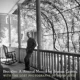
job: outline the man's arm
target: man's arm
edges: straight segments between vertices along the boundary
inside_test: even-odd
[[[36,46],[36,42],[33,38],[33,43],[31,48],[34,49]]]

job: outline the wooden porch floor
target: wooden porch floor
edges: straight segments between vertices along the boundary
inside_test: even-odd
[[[3,67],[6,67],[10,69],[11,70],[17,71],[25,69],[24,68],[24,63],[15,63],[11,65],[8,65],[2,64]]]
[[[37,76],[35,77],[34,75],[33,76],[31,72],[35,72],[35,70],[31,68],[31,71],[25,71],[25,70],[23,70],[24,69],[24,64],[23,63],[16,63],[12,65],[5,65],[5,64],[1,64],[3,66],[3,68],[9,68],[12,74],[12,80],[56,80],[56,79],[53,79],[51,77],[47,77],[47,76],[43,77],[42,76],[40,77],[40,74],[38,75],[39,77],[37,77]],[[25,73],[26,75],[25,76],[23,75]],[[21,76],[19,76],[20,74]],[[21,74],[22,74],[22,75]],[[26,75],[27,75],[27,76]]]

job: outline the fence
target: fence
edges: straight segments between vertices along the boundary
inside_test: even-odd
[[[61,52],[53,51],[43,50],[39,50],[40,56],[40,70],[45,71],[43,72],[48,73],[52,75],[52,77],[59,77],[63,79],[64,80],[80,80],[80,54],[75,53]],[[38,55],[37,50],[34,50],[34,51],[30,59],[30,66],[35,67],[33,68],[39,69],[38,66],[38,64],[37,53]]]
[[[36,68],[37,70],[42,71],[45,73],[47,73],[51,75],[53,77],[59,77],[63,79],[64,80],[80,80],[80,54],[75,53],[61,52],[55,51],[43,50],[39,50],[40,56],[40,70],[39,70],[38,65],[39,61],[38,63],[38,53],[37,52],[39,51],[35,50],[34,51],[32,55],[31,54],[30,62],[30,66]],[[22,58],[20,58],[22,61],[23,56]]]

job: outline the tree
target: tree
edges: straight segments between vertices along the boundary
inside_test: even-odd
[[[77,42],[74,41],[74,37],[77,33],[79,34],[80,26],[79,28],[80,24],[79,23],[80,19],[80,15],[79,4],[80,6],[79,0],[64,0],[66,1],[62,0],[41,0],[41,5],[40,3],[41,9],[41,24],[43,29],[46,34],[46,32],[50,34],[51,34],[52,31],[53,43],[52,41],[54,48],[54,49],[62,51],[73,51],[78,52],[77,47],[78,46],[74,44]],[[34,29],[32,28],[35,27],[36,27],[36,9],[35,5],[36,0],[29,0],[31,1],[27,1],[25,5],[27,6],[24,6],[22,5],[21,16],[22,22],[26,21],[25,22],[25,27],[22,27],[22,30],[29,28],[26,26],[34,26],[30,28]],[[78,42],[80,41],[78,40],[77,40]],[[58,47],[59,45],[60,49]],[[43,35],[44,37],[44,32]]]

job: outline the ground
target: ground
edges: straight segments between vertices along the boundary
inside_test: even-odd
[[[8,68],[7,71],[7,72],[5,71],[7,70],[3,70],[3,73],[6,73],[10,72],[12,73],[10,74],[9,75],[13,74],[12,75],[12,80],[55,80],[53,79],[49,76],[50,75],[45,76],[41,74],[37,73],[39,74],[35,74],[35,71],[32,67],[30,71],[26,71],[22,69],[24,69],[24,63],[14,63],[16,64],[9,65],[1,64],[4,69],[7,68]],[[6,79],[7,79],[7,78],[6,77]],[[9,79],[8,78],[8,80],[9,80]],[[11,79],[10,78],[10,80],[11,80]]]

